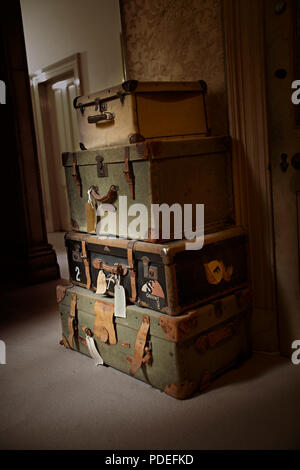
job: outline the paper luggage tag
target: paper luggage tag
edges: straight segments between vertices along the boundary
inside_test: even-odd
[[[96,294],[100,294],[101,295],[105,294],[107,290],[106,279],[105,273],[102,271],[104,270],[100,270],[98,274],[97,281],[97,287]]]
[[[85,203],[86,213],[86,227],[87,232],[94,232],[95,230],[96,218],[95,213],[95,209],[87,202]]]
[[[104,363],[103,359],[100,354],[96,347],[94,339],[88,335],[86,335],[86,341],[89,352],[92,358],[94,359],[96,366],[101,365],[105,364]]]
[[[125,290],[123,286],[121,286],[119,281],[117,281],[115,286],[114,293],[114,316],[122,318],[126,318],[126,299]]]
[[[96,221],[96,210],[94,206],[94,204],[91,197],[91,188],[87,191],[88,196],[88,200],[85,204],[86,216],[86,228],[87,232],[93,232],[95,231]]]

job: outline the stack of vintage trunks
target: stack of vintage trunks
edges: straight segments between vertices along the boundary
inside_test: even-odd
[[[235,225],[234,218],[230,137],[210,137],[205,106],[206,83],[141,83],[132,80],[114,88],[90,96],[76,98],[74,102],[78,117],[81,136],[81,152],[63,154],[73,231],[65,235],[71,286],[58,286],[57,293],[61,316],[64,346],[92,357],[96,363],[109,365],[164,391],[175,398],[183,399],[208,386],[212,379],[249,356],[249,317],[251,306],[248,284],[246,236],[243,229]],[[163,203],[184,213],[184,205],[205,204],[205,240],[202,249],[188,249],[177,224],[170,222],[170,238],[151,222],[151,206]],[[193,231],[201,228],[194,216]]]

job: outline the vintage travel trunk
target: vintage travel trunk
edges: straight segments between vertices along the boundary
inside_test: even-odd
[[[170,207],[174,204],[179,205],[179,218],[183,227],[170,223],[170,239],[182,239],[184,235],[184,226],[183,217],[185,205],[192,204],[194,217],[190,225],[193,230],[200,230],[204,220],[195,217],[197,204],[205,204],[204,219],[206,232],[218,230],[234,223],[231,157],[231,141],[229,137],[211,137],[204,139],[163,141],[104,148],[96,150],[62,154],[65,170],[71,217],[71,223],[74,230],[102,235],[156,241],[163,238],[151,215],[152,204],[166,204]],[[138,232],[133,233],[129,226],[138,216],[135,211],[129,215],[129,209],[133,210],[133,204],[142,204],[147,211],[147,224],[141,223]],[[97,207],[104,210],[108,203],[112,206],[110,214],[115,220],[115,224],[102,224],[100,216],[96,215]]]
[[[218,301],[190,311],[179,317],[172,317],[133,305],[126,307],[126,318],[120,318],[115,315],[113,298],[102,299],[95,294],[76,286],[69,288],[58,286],[57,293],[61,318],[63,335],[61,343],[70,348],[92,357],[97,365],[105,364],[137,378],[153,386],[178,399],[190,397],[196,391],[206,388],[211,380],[250,355],[249,330],[250,298],[248,290],[241,290]],[[101,382],[98,389],[101,391]]]
[[[65,237],[68,259],[70,279],[74,284],[93,290],[97,289],[97,282],[101,281],[101,292],[114,296],[115,284],[119,283],[125,290],[127,301],[162,312],[169,315],[178,315],[189,308],[229,293],[238,288],[244,287],[248,282],[246,237],[244,231],[241,227],[233,227],[223,231],[206,235],[203,248],[198,250],[186,250],[186,245],[184,241],[175,241],[168,244],[155,244],[138,241],[115,239],[102,239],[95,236],[73,232],[67,233]]]
[[[82,96],[75,98],[74,105],[77,115],[82,148],[89,149],[114,145],[126,144],[160,138],[173,138],[177,136],[207,136],[209,132],[205,100],[205,95],[208,87],[204,81],[194,82],[138,82],[133,79],[115,87],[97,92],[87,96]]]

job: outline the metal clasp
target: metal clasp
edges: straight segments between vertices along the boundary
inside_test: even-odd
[[[150,266],[150,259],[147,257],[145,256],[141,258],[143,263],[144,273],[144,277],[145,279],[156,280],[158,279],[158,267],[156,266]]]
[[[106,163],[103,163],[104,159],[101,155],[97,155],[99,156],[96,156],[97,168],[97,176],[100,178],[104,177],[108,177],[108,167]]]

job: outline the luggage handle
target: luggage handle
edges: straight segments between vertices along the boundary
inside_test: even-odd
[[[131,93],[135,90],[138,84],[137,80],[129,80],[122,83],[122,87],[124,92],[119,91],[114,95],[103,99],[97,98],[93,101],[84,104],[79,102],[78,104],[79,95],[73,101],[73,105],[75,109],[80,109],[82,116],[86,107],[95,106],[95,111],[99,110],[102,112],[106,111],[106,103],[114,100],[119,99],[123,105],[126,95]]]
[[[115,201],[117,197],[117,193],[119,190],[119,186],[113,185],[112,184],[109,190],[106,195],[102,196],[98,193],[98,188],[95,186],[91,186],[90,191],[90,195],[97,201],[101,203],[113,204]]]
[[[115,264],[111,266],[107,264],[102,260],[98,258],[93,260],[93,267],[98,270],[102,269],[112,274],[114,274],[122,276],[126,276],[127,273],[130,268],[122,264]]]
[[[96,115],[88,116],[87,121],[88,119],[88,123],[93,124],[100,122],[104,122],[114,121],[115,117],[115,115],[114,113],[106,112],[98,115]]]
[[[198,352],[206,352],[209,348],[213,348],[223,341],[230,338],[235,335],[239,333],[240,327],[240,319],[237,319],[224,325],[223,327],[211,332],[206,335],[201,335],[198,339],[196,343],[196,348]]]
[[[105,103],[118,99],[120,99],[121,103],[123,104],[125,97],[128,93],[126,93],[118,92],[118,93],[110,97],[105,98],[101,99],[97,98],[93,101],[87,102],[89,103],[78,103],[78,98],[80,98],[79,96],[74,99],[73,101],[73,105],[75,109],[80,109],[82,115],[84,115],[84,111],[86,107],[96,106],[95,107],[95,111],[100,110],[100,112],[102,112],[106,111],[107,104]]]

